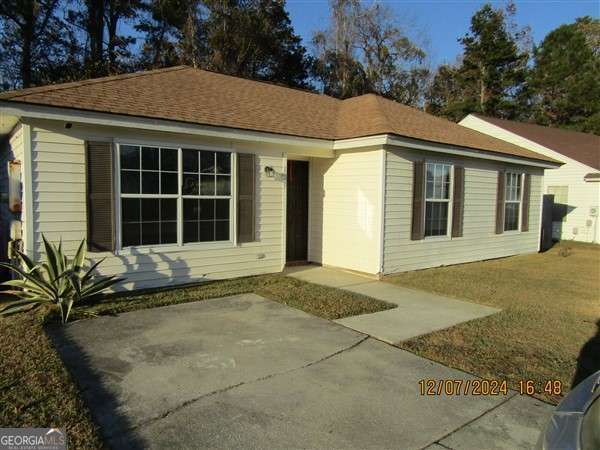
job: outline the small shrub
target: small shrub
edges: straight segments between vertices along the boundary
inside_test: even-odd
[[[0,309],[0,317],[21,312],[33,310],[43,305],[49,305],[58,309],[60,313],[62,324],[67,322],[74,303],[89,300],[111,286],[123,280],[114,276],[100,277],[94,277],[94,271],[103,260],[98,261],[85,271],[83,267],[86,254],[85,245],[85,239],[81,242],[72,260],[69,260],[63,252],[61,243],[57,246],[49,242],[42,235],[45,248],[46,261],[42,263],[36,263],[23,253],[16,251],[21,264],[17,265],[0,263],[0,267],[4,267],[16,273],[20,278],[8,281],[2,284],[12,289],[4,292],[15,296],[20,300],[9,302]]]

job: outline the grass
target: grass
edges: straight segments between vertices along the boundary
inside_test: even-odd
[[[37,313],[17,315],[0,320],[0,337],[2,341],[2,363],[0,367],[0,427],[66,427],[69,448],[102,448],[103,446],[96,428],[91,419],[88,409],[84,404],[75,385],[43,329],[42,314]]]
[[[145,293],[138,295],[119,296],[105,299],[97,304],[87,307],[80,307],[74,316],[80,318],[88,314],[115,314],[140,309],[201,300],[238,294],[252,292],[280,303],[299,309],[316,316],[331,320],[362,314],[366,314],[396,307],[392,304],[351,292],[305,282],[281,275],[277,274],[254,277],[240,278],[206,283],[201,285],[183,288],[165,290],[161,292]]]
[[[0,367],[0,427],[57,427],[66,428],[70,448],[102,448],[103,444],[97,429],[74,383],[44,331],[44,324],[58,319],[58,313],[39,310],[33,313],[17,315],[0,319],[0,338],[2,342],[2,363]],[[267,275],[206,283],[198,286],[165,290],[133,295],[108,297],[94,305],[76,307],[73,312],[73,320],[88,318],[92,315],[116,314],[141,309],[251,292],[326,319],[332,319],[385,310],[396,306],[354,293],[312,284],[279,275]]]
[[[580,243],[563,243],[542,254],[533,254],[406,273],[387,278],[391,283],[441,294],[504,309],[500,313],[403,342],[399,346],[417,354],[489,379],[506,380],[516,389],[520,380],[533,380],[539,392],[546,380],[560,380],[564,389],[562,395],[536,393],[538,397],[557,404],[569,388],[577,366],[577,359],[583,346],[600,332],[596,324],[600,316],[600,246]]]

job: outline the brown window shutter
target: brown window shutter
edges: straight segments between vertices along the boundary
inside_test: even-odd
[[[113,155],[111,142],[93,142],[87,141],[86,146],[86,165],[87,175],[86,179],[87,205],[87,245],[90,252],[114,251],[115,247],[113,177]]]
[[[413,190],[412,217],[411,240],[420,240],[424,238],[424,219],[425,197],[425,163],[422,161],[414,161]]]
[[[458,166],[454,166],[454,176],[453,197],[452,220],[452,237],[462,237],[463,235],[464,202],[465,188],[465,171],[464,167]]]
[[[531,174],[525,174],[524,177],[523,192],[522,207],[521,230],[523,232],[529,231],[529,217],[530,205],[531,183]]]
[[[505,190],[505,170],[498,171],[497,189],[496,210],[496,215],[495,234],[502,234],[504,230],[504,212]]]
[[[237,238],[239,243],[251,242],[255,241],[255,196],[256,184],[255,182],[256,158],[254,154],[237,154],[237,201],[238,205],[237,212]]]

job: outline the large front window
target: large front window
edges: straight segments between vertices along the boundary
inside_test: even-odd
[[[450,191],[451,165],[440,163],[426,163],[426,187],[425,224],[425,236],[444,236],[448,234]]]
[[[199,242],[222,241],[230,241],[231,177],[231,153],[202,150],[129,145],[120,145],[121,247]]]
[[[504,225],[504,231],[513,231],[519,229],[520,210],[521,202],[521,183],[522,175],[515,173],[505,173],[505,188]]]

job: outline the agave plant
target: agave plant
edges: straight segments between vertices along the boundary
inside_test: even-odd
[[[21,252],[16,251],[20,264],[16,265],[0,263],[0,267],[4,267],[16,273],[20,278],[7,281],[1,284],[12,289],[3,292],[16,296],[20,300],[12,301],[0,308],[0,316],[4,316],[34,309],[44,304],[51,304],[59,309],[63,323],[67,322],[74,303],[88,300],[116,283],[125,280],[116,276],[94,277],[94,271],[103,260],[98,261],[85,271],[83,267],[86,255],[85,240],[81,242],[72,260],[69,260],[63,252],[61,242],[58,246],[49,242],[42,235],[46,256],[45,262],[37,263]]]

